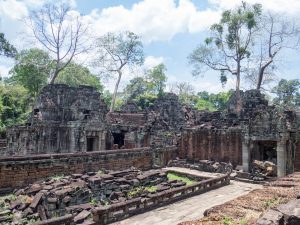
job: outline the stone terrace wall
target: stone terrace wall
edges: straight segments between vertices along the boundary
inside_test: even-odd
[[[182,137],[181,144],[179,148],[179,158],[185,158],[189,160],[210,160],[220,162],[231,162],[234,166],[242,164],[242,143],[241,130],[237,128],[221,129],[203,129],[200,127],[196,127],[198,128],[193,128],[184,130]]]
[[[0,192],[9,191],[13,188],[21,187],[37,180],[56,175],[66,175],[74,173],[79,173],[91,171],[97,171],[103,168],[110,170],[119,170],[126,169],[133,166],[139,169],[150,169],[152,166],[152,150],[149,148],[138,148],[140,149],[122,150],[116,150],[80,153],[54,154],[41,155],[18,157],[0,157]]]

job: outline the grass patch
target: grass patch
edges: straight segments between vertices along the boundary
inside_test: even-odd
[[[247,220],[244,218],[241,219],[236,223],[233,218],[232,218],[228,216],[224,216],[223,220],[222,221],[223,224],[226,225],[245,225],[247,224]]]
[[[196,181],[184,176],[179,175],[171,172],[168,172],[167,177],[169,181],[175,180],[184,182],[185,183],[187,184],[185,185],[191,185],[195,183],[196,183]]]
[[[51,179],[53,179],[55,181],[59,181],[64,178],[64,175],[54,175],[56,176],[52,176]]]
[[[158,188],[155,186],[146,187],[140,186],[142,187],[137,187],[133,189],[127,193],[128,197],[136,197],[143,193],[144,192],[154,193],[156,192]]]
[[[282,199],[280,198],[274,197],[274,198],[266,200],[263,204],[264,204],[264,208],[270,208],[276,205],[279,205],[280,204]]]
[[[12,194],[8,194],[10,195],[7,195],[0,197],[0,212],[5,210],[9,208],[9,206],[10,206],[8,202],[5,201],[7,200],[11,202],[16,200],[16,195]]]

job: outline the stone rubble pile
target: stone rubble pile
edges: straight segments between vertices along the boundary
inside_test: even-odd
[[[277,174],[277,166],[272,162],[268,161],[264,161],[254,160],[252,164],[252,174],[256,177],[266,178],[272,176],[276,176]]]
[[[143,172],[133,168],[121,171],[88,172],[83,174],[73,174],[69,176],[59,176],[48,178],[42,181],[33,183],[22,189],[16,190],[13,195],[6,196],[0,198],[0,224],[9,224],[13,225],[30,224],[48,219],[62,216],[68,214],[76,215],[73,221],[77,224],[82,224],[83,222],[92,218],[91,209],[95,207],[124,202],[136,197],[146,197],[151,194],[177,187],[186,185],[186,183],[179,181],[168,181],[167,173],[161,170],[151,170]]]

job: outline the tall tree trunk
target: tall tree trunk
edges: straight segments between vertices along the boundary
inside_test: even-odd
[[[113,112],[114,110],[115,103],[118,87],[121,79],[122,73],[119,69],[118,73],[119,77],[118,75],[118,79],[115,86],[114,92],[112,98],[112,100],[110,108],[110,112]]]
[[[242,103],[240,93],[240,62],[238,62],[237,68],[237,72],[236,77],[237,75],[236,86],[236,111],[239,116],[241,111],[242,105]]]
[[[53,76],[50,81],[50,84],[54,84],[55,80],[57,77],[59,73],[59,70],[56,69]]]

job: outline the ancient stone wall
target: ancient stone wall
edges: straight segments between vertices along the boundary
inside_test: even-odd
[[[300,141],[298,141],[296,145],[296,150],[295,157],[296,155],[294,162],[294,168],[295,172],[300,172]]]
[[[140,169],[150,169],[152,166],[152,154],[150,148],[140,148],[142,149],[124,150],[78,153],[55,154],[51,155],[47,154],[21,157],[6,157],[0,158],[0,189],[20,187],[43,178],[58,175],[66,175],[74,173],[79,173],[91,171],[97,171],[103,168],[113,170],[127,169],[133,166]]]
[[[181,143],[179,149],[179,158],[185,158],[189,160],[209,160],[221,162],[231,162],[234,166],[238,165],[242,163],[242,154],[241,150],[242,146],[241,130],[237,128],[228,129],[224,130],[210,129],[201,129],[199,126],[198,128],[185,129],[182,135]]]

